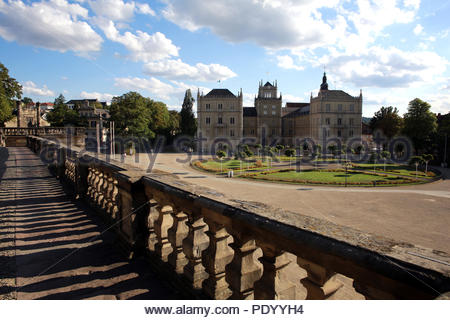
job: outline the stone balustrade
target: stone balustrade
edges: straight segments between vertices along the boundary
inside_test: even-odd
[[[119,163],[102,161],[90,155],[75,151],[38,137],[28,137],[29,148],[44,155],[58,177],[73,188],[75,196],[83,198],[109,221],[119,236],[124,247],[132,254],[146,255],[155,268],[181,286],[190,290],[194,295],[216,299],[333,299],[343,287],[337,276],[342,275],[353,280],[353,289],[368,299],[433,299],[444,295],[450,291],[450,271],[448,254],[364,233],[326,221],[274,208],[264,204],[230,199],[220,193],[188,183],[171,175],[160,173],[148,173],[127,167]],[[300,279],[291,274],[290,267],[301,269],[306,276]],[[305,293],[299,297],[298,291]]]
[[[27,136],[31,135],[36,136],[61,135],[68,135],[66,134],[75,135],[84,135],[86,129],[81,127],[22,127],[5,127],[0,129],[0,136]]]

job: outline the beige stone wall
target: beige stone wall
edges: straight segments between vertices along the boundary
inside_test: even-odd
[[[234,97],[209,97],[198,95],[197,102],[197,108],[198,126],[197,135],[207,140],[202,142],[203,151],[208,153],[211,149],[211,146],[216,138],[224,138],[231,142],[233,149],[237,146],[242,137],[243,125],[243,117],[242,96]],[[219,104],[222,104],[222,109],[219,109]],[[218,123],[220,118],[222,119],[222,123]],[[209,109],[207,109],[207,105],[209,105]],[[207,123],[207,119],[209,119],[209,123]]]
[[[256,138],[257,136],[257,117],[243,117],[243,137],[249,137]]]
[[[270,144],[272,139],[281,138],[282,134],[282,123],[281,119],[282,115],[282,101],[281,97],[277,97],[277,87],[271,86],[260,86],[258,96],[255,100],[255,106],[257,110],[257,138],[260,143],[264,143],[263,138],[266,138],[265,144]]]

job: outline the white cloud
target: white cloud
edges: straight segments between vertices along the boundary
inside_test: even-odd
[[[123,44],[130,52],[130,58],[135,61],[150,62],[172,57],[173,56],[178,56],[179,48],[174,45],[171,40],[167,38],[164,34],[157,32],[151,35],[145,32],[138,30],[135,34],[128,31],[122,34],[120,34],[113,21],[109,21],[102,19],[98,19],[97,23],[103,31],[108,39]]]
[[[424,51],[412,52],[402,51],[393,47],[386,49],[375,46],[367,49],[363,52],[358,54],[345,54],[336,52],[330,55],[322,57],[316,65],[326,65],[328,70],[335,76],[334,78],[345,83],[351,83],[358,87],[380,87],[384,88],[397,87],[408,87],[432,81],[437,76],[441,74],[445,71],[445,67],[449,62],[435,53],[430,51]]]
[[[88,10],[77,4],[70,3],[65,0],[53,0],[34,2],[29,5],[20,0],[7,2],[0,0],[0,36],[9,41],[16,41],[20,43],[63,52],[70,50],[83,54],[94,51],[99,51],[103,40],[91,27],[87,22],[79,20],[88,18]]]
[[[417,25],[414,29],[413,31],[415,35],[417,35],[421,34],[424,28],[419,24],[417,24]]]
[[[40,88],[33,82],[31,81],[27,81],[22,84],[23,93],[29,95],[43,96],[44,97],[51,96],[55,96],[55,92],[51,90],[45,85],[44,84],[42,88]]]
[[[148,15],[155,16],[155,12],[151,9],[149,5],[145,3],[136,3],[132,1],[127,2],[122,0],[88,0],[89,5],[94,12],[98,17],[102,17],[110,20],[117,21],[127,21],[131,20],[134,16],[135,12]]]
[[[149,75],[156,76],[161,76],[168,79],[185,79],[210,82],[209,81],[225,80],[237,76],[232,70],[225,66],[218,64],[211,64],[207,65],[202,63],[198,63],[194,66],[185,63],[178,59],[168,59],[165,60],[147,63],[144,67],[144,72]]]
[[[295,64],[293,59],[291,56],[287,55],[276,56],[278,62],[277,64],[280,68],[287,69],[291,69],[300,71],[304,69],[304,67]]]
[[[145,3],[144,4],[138,3],[136,5],[139,13],[149,15],[154,16],[156,15],[153,9],[151,9],[149,5]]]
[[[148,78],[130,77],[124,78],[115,78],[115,86],[122,89],[139,91],[142,90],[149,92],[157,98],[164,99],[170,99],[171,95],[175,93],[180,93],[185,91],[185,89],[180,87],[176,87],[164,82],[163,82],[156,78],[152,77]]]
[[[308,48],[335,41],[332,23],[327,23],[322,20],[317,8],[322,7],[335,7],[340,0],[320,1],[319,5],[312,1],[296,1],[288,0],[266,1],[244,0],[214,1],[192,0],[173,0],[164,2],[168,4],[162,13],[165,17],[182,28],[193,31],[203,28],[208,28],[224,39],[230,42],[241,42],[250,41],[267,48],[273,48],[277,49],[284,48],[301,47]]]
[[[81,98],[86,99],[97,99],[100,101],[105,101],[109,104],[114,96],[114,95],[108,93],[90,92],[82,91],[80,95]]]

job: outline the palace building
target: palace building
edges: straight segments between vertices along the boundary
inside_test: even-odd
[[[299,140],[309,138],[320,144],[325,140],[338,139],[342,142],[357,141],[361,139],[362,114],[362,91],[356,98],[341,90],[329,90],[325,72],[316,98],[311,94],[309,103],[303,102],[287,102],[283,108],[282,96],[278,92],[277,82],[272,83],[268,82],[260,82],[258,93],[255,98],[253,107],[243,107],[242,89],[236,96],[227,89],[214,89],[205,95],[198,93],[197,100],[198,131],[197,136],[202,138],[202,151],[210,153],[213,144],[219,145],[227,141],[233,149],[240,143],[258,143],[264,145],[273,145],[274,142],[292,146]]]

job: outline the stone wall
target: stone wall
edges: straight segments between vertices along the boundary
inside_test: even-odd
[[[450,259],[448,254],[364,233],[326,221],[278,209],[259,203],[239,201],[228,198],[217,191],[199,187],[167,174],[149,173],[132,169],[113,161],[108,163],[76,149],[71,149],[37,137],[28,137],[29,147],[46,159],[52,172],[73,190],[73,195],[84,199],[114,226],[123,246],[132,255],[147,255],[152,266],[179,286],[197,296],[218,299],[331,299],[344,288],[337,278],[339,274],[352,279],[351,286],[368,299],[433,299],[450,291],[450,268],[447,264],[438,262]],[[295,263],[306,275],[300,282],[287,271]],[[306,295],[301,297],[296,295],[298,285],[305,289]]]

